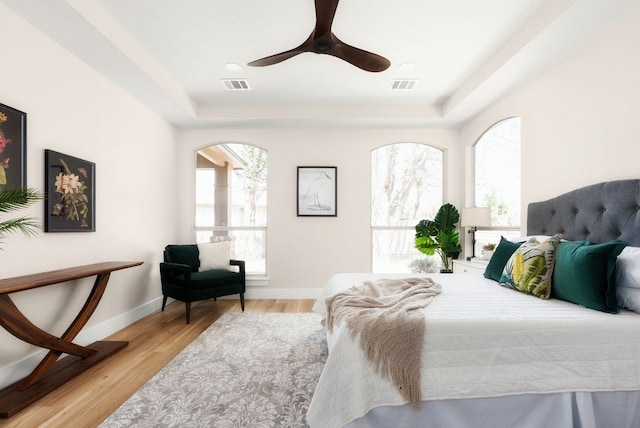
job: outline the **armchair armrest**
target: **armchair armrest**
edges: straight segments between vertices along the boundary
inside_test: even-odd
[[[244,277],[245,275],[245,261],[241,260],[232,260],[234,259],[230,260],[230,265],[239,267],[239,271]]]
[[[191,266],[187,264],[183,264],[168,262],[161,262],[160,265],[161,281],[169,281],[173,278],[179,275],[184,275],[184,279],[186,282],[190,282],[191,276]]]

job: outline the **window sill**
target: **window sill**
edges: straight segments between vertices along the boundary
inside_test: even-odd
[[[269,285],[270,279],[268,276],[264,275],[250,275],[250,274],[246,276],[246,285],[249,286],[265,287]]]

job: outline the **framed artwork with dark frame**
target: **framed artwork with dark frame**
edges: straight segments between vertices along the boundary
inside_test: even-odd
[[[47,149],[45,153],[45,232],[95,232],[95,164],[88,161]]]
[[[337,216],[337,167],[297,166],[297,216]]]
[[[26,150],[27,114],[23,112],[3,104],[0,104],[0,189],[6,186],[23,187],[27,187],[26,172]]]

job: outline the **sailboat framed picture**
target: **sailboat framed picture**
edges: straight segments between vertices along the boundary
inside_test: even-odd
[[[297,216],[337,216],[337,167],[333,166],[297,166]]]

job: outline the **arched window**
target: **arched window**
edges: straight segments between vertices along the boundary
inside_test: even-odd
[[[371,156],[371,218],[372,240],[372,272],[421,272],[439,269],[437,258],[430,259],[414,248],[415,224],[425,218],[433,218],[443,200],[443,151],[427,145],[416,143],[396,143],[373,150]]]
[[[245,260],[247,274],[266,275],[267,184],[267,151],[255,146],[237,143],[220,143],[196,151],[195,208],[195,220],[196,242],[214,242],[224,240],[231,240],[232,258]]]
[[[492,222],[492,227],[476,231],[476,255],[481,254],[482,245],[491,243],[498,244],[500,236],[511,237],[520,235],[521,209],[521,121],[518,116],[500,121],[485,131],[475,144],[475,206],[490,207]]]

